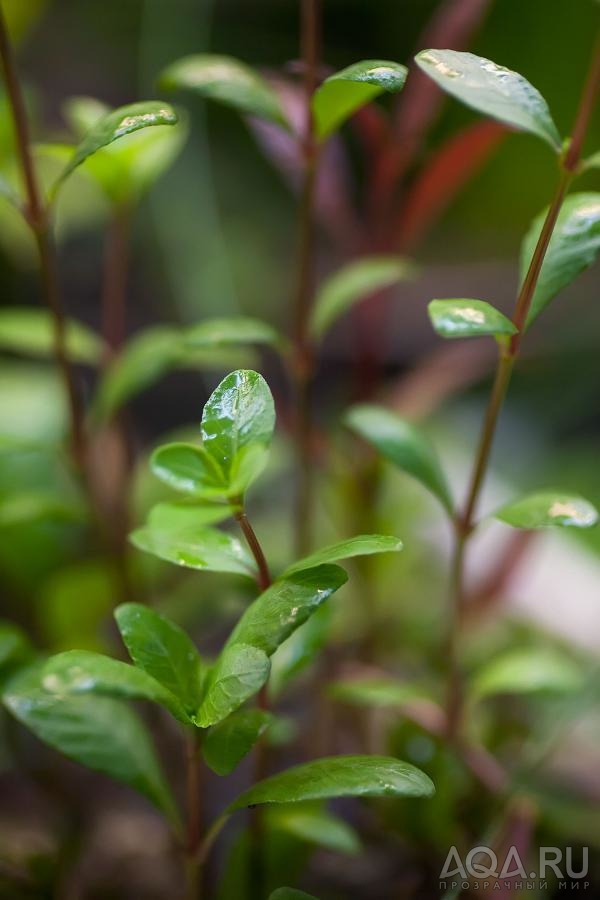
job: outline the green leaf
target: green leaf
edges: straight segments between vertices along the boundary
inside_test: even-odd
[[[168,709],[179,721],[186,722],[190,721],[177,697],[145,671],[107,656],[89,651],[70,650],[51,657],[44,663],[40,670],[41,685],[47,692],[59,695],[90,693],[128,699],[144,699],[161,705]]]
[[[527,328],[531,324],[557,294],[594,263],[600,251],[600,193],[574,193],[565,199],[551,238],[537,283],[527,320]],[[525,279],[546,215],[544,210],[533,222],[523,242],[521,250],[521,280]]]
[[[50,315],[46,310],[36,309],[6,307],[0,310],[0,349],[36,357],[52,358],[55,350],[54,331]],[[74,362],[95,365],[100,361],[103,351],[103,344],[100,338],[83,324],[69,319],[66,326],[66,347],[69,358]]]
[[[407,75],[406,67],[395,62],[386,60],[364,60],[351,65],[326,79],[314,94],[312,105],[316,135],[321,142],[337,129],[360,108],[373,100],[383,92],[396,93],[403,88]]]
[[[248,317],[232,317],[230,318],[217,318],[204,321],[188,329],[184,335],[185,343],[191,347],[201,347],[226,346],[240,344],[264,344],[276,346],[282,342],[282,336],[269,324],[261,320]]]
[[[210,499],[224,496],[227,492],[229,483],[224,472],[218,462],[203,446],[188,443],[178,442],[159,447],[152,455],[150,464],[153,472],[159,479],[175,490],[200,498]]]
[[[422,689],[411,683],[407,683],[383,676],[364,676],[333,683],[329,688],[328,692],[333,699],[346,703],[358,706],[375,707],[400,707],[410,701],[423,698],[427,695]]]
[[[190,526],[183,529],[175,530],[158,528],[150,526],[135,530],[130,536],[130,540],[138,549],[180,566],[205,571],[238,574],[252,578],[256,578],[256,567],[252,556],[244,544],[231,534],[206,526]]]
[[[482,57],[463,51],[430,49],[421,51],[415,58],[420,68],[446,92],[477,111],[500,121],[515,129],[536,135],[550,145],[558,154],[561,150],[561,139],[544,98],[528,81],[519,74]]]
[[[159,531],[175,533],[186,532],[191,528],[219,523],[233,516],[234,512],[230,507],[222,503],[192,503],[184,502],[162,502],[155,505],[150,511],[147,522],[147,526]]]
[[[72,158],[63,171],[58,181],[57,186],[61,183],[80,165],[93,154],[122,137],[145,128],[164,125],[174,125],[178,120],[177,115],[171,106],[162,101],[144,101],[120,107],[101,117],[92,127],[86,136],[76,148]]]
[[[289,127],[277,95],[263,78],[250,67],[236,59],[226,56],[207,54],[199,54],[185,57],[169,65],[161,74],[159,80],[160,87],[165,90],[190,90],[206,98],[233,108],[241,113],[269,120],[285,127]]]
[[[271,674],[269,682],[269,696],[273,698],[278,696],[288,683],[303,671],[313,660],[324,645],[327,639],[331,618],[331,608],[326,604],[318,609],[312,616],[276,649],[271,660]]]
[[[223,721],[211,728],[202,744],[202,754],[207,765],[217,774],[223,776],[230,774],[250,751],[256,742],[270,725],[273,719],[272,714],[260,709],[249,709],[236,712]]]
[[[266,382],[260,374],[251,370],[238,370],[225,377],[212,394],[204,407],[201,424],[201,431],[204,448],[224,474],[229,486],[228,493],[231,497],[242,494],[264,467],[275,424],[275,414],[273,398]]]
[[[558,492],[545,491],[528,495],[508,504],[495,513],[496,518],[516,528],[533,529],[558,526],[563,527],[590,528],[598,522],[598,513],[594,506],[582,497]]]
[[[101,418],[105,419],[111,416],[130,399],[157,381],[167,372],[181,362],[183,351],[180,333],[174,328],[159,326],[145,331],[131,340],[112,363],[101,383],[95,402],[96,414]]]
[[[227,645],[210,671],[206,680],[206,690],[194,722],[200,727],[204,728],[215,725],[225,719],[248,699],[256,694],[268,679],[270,668],[270,661],[264,652],[257,647],[237,642],[233,645]]]
[[[434,299],[428,305],[429,316],[434,329],[443,338],[465,338],[489,335],[496,337],[510,336],[517,333],[517,329],[507,317],[487,302],[475,299]]]
[[[135,665],[149,674],[180,700],[188,713],[195,713],[202,697],[202,686],[205,674],[204,665],[192,640],[178,625],[148,607],[134,603],[126,603],[116,608],[115,617],[120,633],[131,658]]]
[[[319,899],[306,893],[306,892],[287,887],[281,887],[272,892],[268,900],[317,900]]]
[[[32,648],[28,638],[21,628],[11,622],[4,620],[0,620],[0,669],[25,660],[32,654]]]
[[[395,537],[384,535],[359,535],[352,538],[340,541],[327,546],[294,563],[286,569],[284,576],[306,569],[315,567],[325,563],[334,563],[354,557],[390,552],[397,552],[403,549],[402,541]]]
[[[239,643],[252,645],[261,649],[269,656],[333,594],[347,581],[347,575],[339,566],[324,565],[316,568],[302,571],[279,579],[256,599],[246,610],[230,635],[227,646],[232,646]]]
[[[10,712],[42,741],[78,763],[103,773],[130,786],[145,796],[171,819],[177,821],[176,808],[146,730],[139,718],[121,701],[107,697],[95,697],[93,703],[87,696],[65,696],[49,693],[43,688],[40,666],[32,666],[17,673],[7,684],[3,693],[3,701]]]
[[[320,759],[292,768],[259,782],[240,795],[228,808],[227,812],[266,803],[285,803],[350,796],[357,797],[431,797],[435,790],[429,777],[412,765],[394,758],[378,756],[341,756]]]
[[[371,405],[358,405],[350,409],[345,416],[345,422],[352,430],[373,446],[384,458],[415,478],[437,497],[447,511],[452,512],[453,503],[445,476],[433,447],[423,433],[412,424],[386,409]]]
[[[582,688],[584,679],[581,668],[571,659],[555,650],[538,648],[524,648],[510,651],[494,659],[479,670],[473,678],[471,687],[473,696],[479,699],[493,695],[512,693],[521,694],[546,692],[557,693],[575,692]]]
[[[267,819],[270,829],[278,833],[285,832],[305,842],[326,848],[331,851],[352,855],[360,852],[361,844],[356,832],[340,818],[334,815],[317,803],[295,803],[290,805],[284,804],[267,810]]]
[[[320,340],[336,320],[358,302],[373,293],[388,287],[401,280],[413,278],[416,268],[411,262],[400,257],[386,256],[370,256],[351,263],[335,273],[324,282],[317,294],[313,308],[310,325],[313,336],[316,340]]]

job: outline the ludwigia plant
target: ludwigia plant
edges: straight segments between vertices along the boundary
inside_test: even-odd
[[[554,486],[518,497],[480,519],[479,509],[499,418],[527,330],[557,295],[594,262],[600,250],[600,193],[572,189],[577,177],[598,167],[598,156],[582,156],[600,82],[600,52],[597,45],[570,138],[561,138],[544,98],[524,77],[470,52],[430,49],[418,53],[411,77],[424,104],[418,123],[401,102],[392,121],[374,101],[403,91],[409,69],[395,60],[364,59],[333,73],[322,66],[319,2],[303,0],[300,79],[293,96],[239,59],[201,53],[173,61],[157,78],[157,93],[201,96],[240,113],[276,165],[289,160],[299,193],[297,266],[290,286],[288,334],[251,315],[148,328],[127,340],[128,261],[134,216],[142,198],[175,159],[187,136],[187,115],[161,98],[111,109],[91,97],[72,97],[63,108],[74,143],[34,143],[4,17],[0,10],[0,55],[15,146],[0,189],[30,231],[46,309],[4,308],[0,313],[1,349],[55,361],[68,403],[69,449],[2,439],[0,529],[26,527],[24,545],[50,522],[73,527],[51,561],[43,642],[59,652],[42,651],[13,621],[0,624],[0,669],[3,705],[9,715],[50,748],[133,789],[162,814],[182,864],[169,895],[260,900],[310,897],[283,882],[305,885],[303,870],[314,847],[368,860],[355,896],[395,898],[430,852],[429,876],[453,844],[501,847],[516,834],[526,853],[536,824],[549,826],[557,799],[526,783],[544,762],[558,723],[566,728],[586,681],[584,664],[563,648],[536,643],[473,651],[465,623],[473,604],[466,572],[472,536],[493,517],[517,529],[591,528],[599,518],[592,502]],[[383,373],[371,347],[386,323],[361,302],[419,274],[416,264],[404,256],[477,165],[495,147],[504,127],[537,136],[553,152],[559,169],[556,192],[522,241],[519,292],[511,319],[484,299],[437,297],[427,307],[433,328],[443,339],[492,339],[497,349],[497,369],[462,505],[426,431],[377,401]],[[448,605],[443,625],[397,629],[406,582],[383,567],[397,556],[412,495],[381,512],[387,463],[416,480],[435,498],[452,532]],[[67,190],[88,179],[103,196],[107,221],[100,335],[65,315],[56,252],[56,219]],[[177,434],[135,467],[124,412],[131,400],[172,371],[183,368],[227,373],[205,403],[198,432]],[[359,376],[366,399],[337,418],[338,429],[314,427],[314,385],[326,337],[345,314],[354,313],[361,337]],[[358,227],[324,208],[323,195],[348,124],[359,134],[372,166],[364,219]],[[441,147],[431,165],[404,183],[436,108],[435,85],[494,122],[470,126]],[[269,456],[275,428],[275,403],[263,375],[238,360],[258,349],[286,372],[290,396],[276,438],[295,460],[284,473]],[[462,45],[488,4],[480,1],[466,14],[454,0],[429,29]],[[540,694],[567,699],[547,710],[550,727],[537,736],[535,716],[493,707],[495,698],[517,695],[536,701]],[[336,232],[349,261],[317,283],[317,222]],[[376,847],[387,833],[394,882],[369,876],[371,862],[358,830]],[[391,801],[351,807],[352,826],[325,802],[346,797]],[[21,490],[21,459],[33,453],[44,475]],[[74,562],[63,549],[70,541],[88,542],[91,560]],[[8,874],[33,895],[36,874],[9,866]],[[178,605],[182,584],[194,610],[187,632]],[[319,503],[328,510],[338,540],[327,543]],[[268,530],[254,513],[254,497],[274,516]],[[224,865],[212,851],[231,818],[239,824],[223,834]],[[88,397],[78,368],[97,370]],[[324,897],[343,895],[323,877]],[[110,598],[94,607],[99,582]],[[236,591],[235,614],[228,604],[232,584]],[[146,518],[128,535],[129,521]],[[280,534],[292,534],[292,553]]]

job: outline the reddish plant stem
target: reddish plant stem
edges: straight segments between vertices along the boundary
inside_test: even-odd
[[[298,271],[296,292],[294,302],[294,349],[293,374],[296,397],[296,445],[298,477],[295,518],[295,549],[298,556],[306,553],[310,546],[311,519],[314,491],[311,452],[313,424],[312,418],[311,388],[315,364],[309,333],[309,320],[314,292],[314,269],[316,238],[315,215],[318,162],[318,148],[315,136],[311,105],[318,78],[319,50],[320,0],[301,0],[301,44],[304,67],[305,123],[301,143],[304,171],[298,219]]]
[[[59,285],[55,250],[52,238],[49,212],[39,186],[33,162],[27,115],[18,77],[15,57],[8,33],[4,14],[0,8],[0,60],[13,120],[18,158],[22,173],[26,199],[23,214],[34,237],[38,255],[43,293],[52,320],[55,359],[65,387],[70,415],[70,440],[73,459],[79,470],[84,471],[86,459],[86,448],[83,411],[76,385],[73,370],[68,357],[66,342],[66,320]]]
[[[190,730],[186,735],[186,787],[187,829],[185,853],[186,857],[186,900],[200,900],[201,895],[202,881],[201,867],[199,861],[199,850],[202,839],[201,782],[199,751],[196,735]]]
[[[104,279],[102,295],[102,331],[109,352],[117,351],[123,343],[126,331],[126,304],[130,238],[132,219],[132,208],[126,204],[120,204],[115,210],[109,224],[105,246],[104,267]]]
[[[505,400],[514,366],[517,359],[539,277],[549,244],[566,195],[579,165],[585,136],[600,88],[600,35],[595,42],[592,60],[573,127],[573,136],[566,153],[561,160],[561,173],[554,197],[547,212],[529,267],[518,296],[512,322],[518,330],[506,347],[502,347],[483,425],[463,512],[455,517],[455,540],[450,583],[451,609],[447,641],[448,661],[447,723],[448,738],[459,742],[463,707],[462,674],[460,664],[460,638],[465,600],[464,569],[467,545],[475,526],[475,513],[488,468],[499,416]]]

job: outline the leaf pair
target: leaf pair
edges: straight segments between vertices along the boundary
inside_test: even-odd
[[[187,90],[236,109],[240,113],[265,119],[289,130],[291,126],[277,94],[265,79],[247,65],[231,57],[204,54],[185,57],[168,66],[160,76],[159,83],[164,90]],[[407,67],[387,60],[365,60],[347,67],[326,79],[316,91],[312,100],[315,134],[318,141],[324,141],[361,107],[370,102],[383,92],[399,92],[405,84]]]

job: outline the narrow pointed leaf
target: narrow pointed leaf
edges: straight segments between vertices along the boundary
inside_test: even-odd
[[[161,74],[159,81],[160,87],[165,90],[189,90],[206,98],[233,108],[241,113],[269,120],[288,128],[286,120],[277,95],[263,78],[254,70],[240,61],[230,57],[210,54],[199,54],[182,58],[168,66]]]
[[[317,294],[311,317],[311,330],[315,339],[321,339],[335,321],[351,308],[355,304],[371,294],[390,286],[401,280],[413,278],[416,270],[414,265],[409,261],[400,257],[386,256],[374,256],[361,259],[346,266],[326,280]]]
[[[0,311],[0,349],[36,357],[52,358],[55,351],[54,332],[49,312],[40,309],[10,308],[6,307]],[[100,361],[103,351],[103,342],[96,334],[81,323],[71,319],[66,322],[66,348],[69,358],[74,362],[95,365]]]
[[[309,800],[343,797],[431,797],[434,793],[434,786],[428,776],[414,766],[394,758],[378,756],[340,756],[320,759],[292,768],[256,784],[236,799],[228,808],[228,812],[265,803],[288,803]]]
[[[306,569],[312,568],[325,563],[334,563],[354,557],[390,552],[397,552],[402,550],[403,544],[397,537],[383,535],[359,535],[352,538],[334,543],[323,548],[296,562],[286,569],[284,576]]]
[[[101,654],[88,651],[71,650],[50,657],[43,665],[40,671],[42,688],[50,693],[61,695],[90,693],[127,699],[144,699],[166,707],[181,722],[190,722],[181,703],[171,691],[167,689],[148,673],[136,667]]]
[[[21,671],[10,679],[3,693],[4,704],[15,717],[42,741],[78,763],[106,774],[115,779],[128,785],[146,797],[172,820],[177,821],[175,804],[166,783],[146,729],[138,717],[121,701],[108,697],[95,697],[93,703],[87,696],[62,696],[49,693],[43,688],[39,666],[33,666]]]
[[[408,421],[383,408],[370,405],[359,405],[350,409],[345,417],[346,424],[356,433],[373,446],[387,460],[419,481],[438,498],[444,507],[451,512],[453,504],[445,476],[433,447],[423,433]]]
[[[240,643],[252,645],[261,649],[269,656],[335,592],[346,582],[347,576],[344,570],[335,565],[325,565],[292,574],[278,580],[252,603],[243,614],[230,636],[227,645],[232,646]]]
[[[496,337],[509,336],[516,333],[517,329],[507,317],[487,302],[474,299],[437,299],[431,301],[428,306],[429,317],[436,332],[444,338],[465,338],[489,335]]]
[[[75,150],[73,156],[60,177],[59,182],[63,181],[73,171],[95,152],[124,136],[148,127],[164,125],[174,125],[178,120],[177,115],[170,105],[162,101],[144,101],[120,107],[107,114],[98,120]]]
[[[446,92],[477,111],[500,121],[516,129],[536,135],[546,142],[558,153],[561,149],[561,139],[544,98],[523,76],[482,57],[463,51],[431,49],[421,51],[415,58],[420,68]]]
[[[546,254],[532,301],[527,321],[528,327],[562,289],[566,287],[581,273],[592,265],[600,253],[600,193],[585,192],[572,194],[566,198],[556,223]],[[534,221],[523,242],[521,253],[521,280],[525,279],[546,215],[545,210]]]
[[[201,424],[203,447],[223,472],[228,483],[230,495],[242,494],[264,467],[275,424],[275,414],[273,398],[266,382],[260,374],[251,370],[239,370],[229,374],[217,387],[204,407]]]
[[[266,654],[257,647],[238,642],[233,645],[225,647],[206,679],[204,696],[194,721],[199,727],[204,728],[215,725],[225,719],[251,697],[255,695],[267,681],[270,669],[270,662]]]
[[[230,774],[250,751],[256,742],[269,726],[273,719],[272,713],[259,709],[249,709],[235,712],[210,730],[202,743],[202,752],[205,762],[216,774],[224,776]]]
[[[185,343],[192,347],[202,347],[225,346],[233,344],[264,344],[276,346],[281,343],[282,337],[272,326],[262,320],[245,317],[233,317],[229,318],[218,318],[205,321],[193,326],[187,330],[184,336]]]
[[[180,442],[161,446],[152,454],[151,467],[155,475],[166,484],[175,490],[200,498],[209,498],[222,497],[227,493],[229,482],[225,473],[214,456],[206,450],[204,446]]]
[[[134,664],[146,672],[179,699],[188,713],[194,713],[200,703],[205,672],[204,665],[193,642],[186,632],[168,618],[141,604],[127,603],[116,608],[115,618],[124,643]]]
[[[418,686],[389,677],[373,675],[333,683],[330,687],[328,692],[335,700],[357,706],[376,707],[400,707],[410,701],[420,700],[427,696],[426,692]]]
[[[565,527],[588,528],[594,526],[598,521],[598,512],[590,502],[579,496],[556,492],[547,491],[528,495],[508,504],[495,513],[496,518],[516,528],[533,529],[551,527]]]
[[[471,684],[471,689],[474,697],[481,698],[498,694],[555,693],[575,692],[582,688],[584,679],[581,668],[568,656],[551,649],[528,648],[510,651],[494,659],[477,672]]]
[[[243,543],[233,535],[208,526],[189,526],[184,529],[175,530],[160,528],[149,525],[133,532],[129,538],[138,549],[180,566],[198,570],[244,575],[251,578],[255,577],[256,569],[253,558]]]
[[[355,831],[341,819],[330,812],[320,804],[308,802],[276,806],[268,810],[266,816],[270,829],[276,832],[284,832],[308,843],[323,847],[331,851],[352,855],[357,854],[361,848],[361,843]]]
[[[313,110],[316,134],[319,140],[324,140],[358,110],[384,92],[394,93],[400,91],[404,85],[407,75],[406,67],[393,61],[383,60],[365,60],[351,65],[326,79],[315,93],[313,100]]]
[[[26,660],[31,656],[33,649],[28,638],[23,630],[13,623],[5,620],[0,620],[0,669],[1,669]]]

